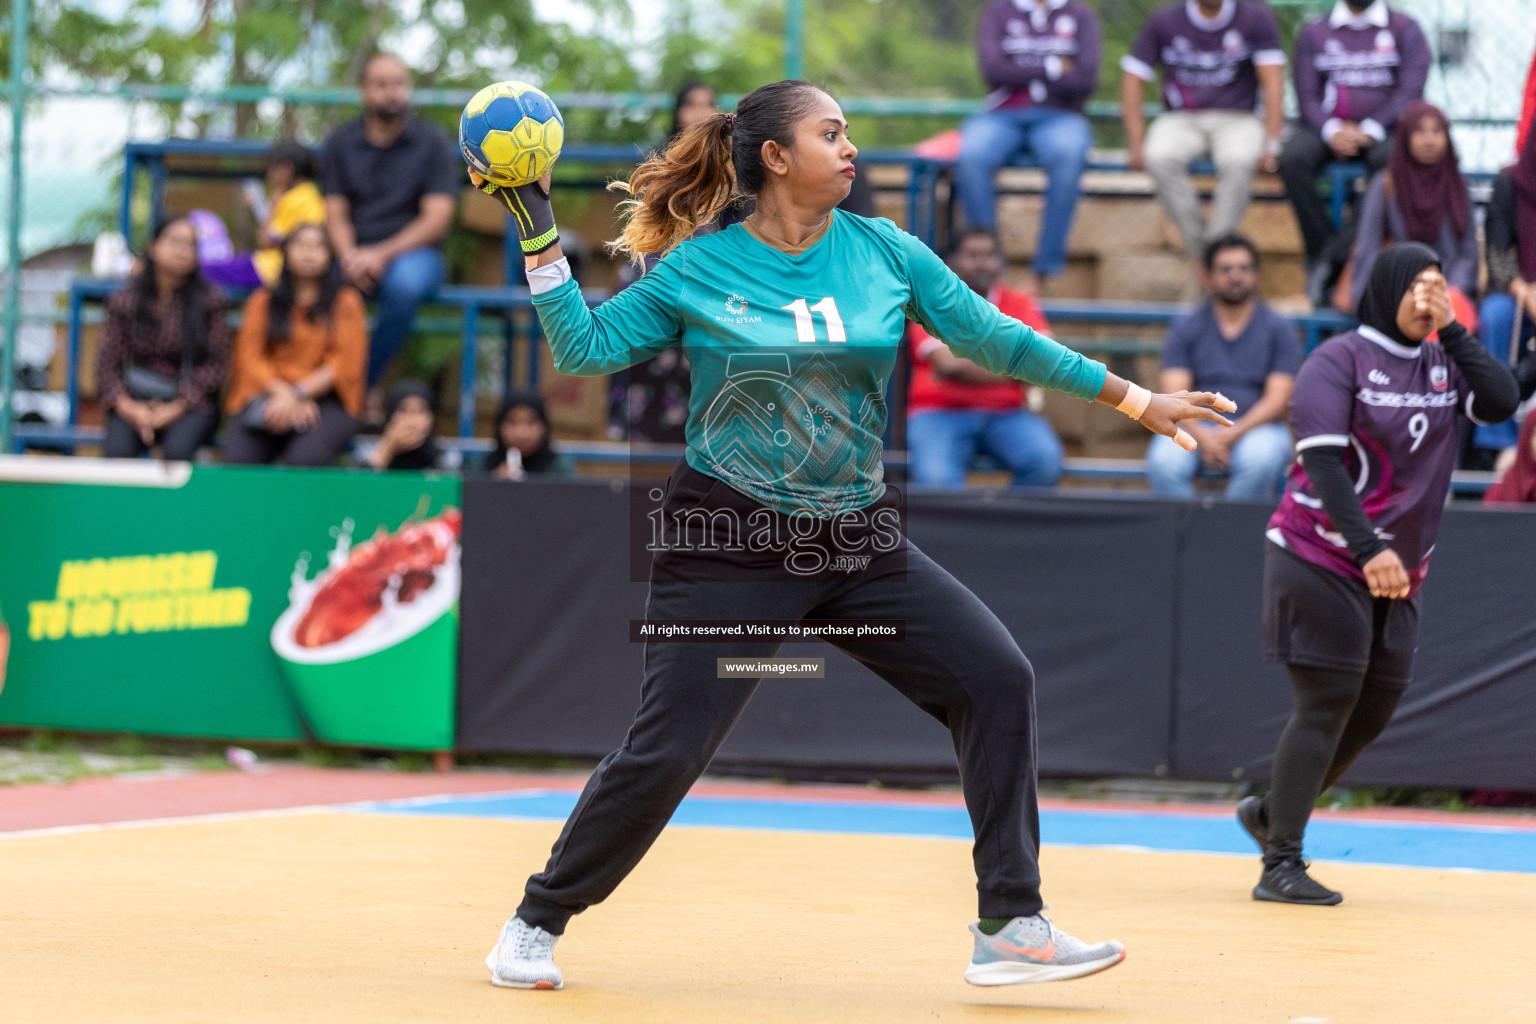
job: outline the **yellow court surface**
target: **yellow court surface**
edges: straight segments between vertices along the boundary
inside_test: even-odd
[[[518,899],[524,878],[543,864],[559,822],[316,811],[0,838],[0,1020],[7,1022],[450,1022],[495,1021],[644,1022],[834,1021],[1315,1022],[1530,1022],[1536,1001],[1536,875],[1319,863],[1316,876],[1347,895],[1339,908],[1304,908],[1252,902],[1256,857],[1048,846],[1043,853],[1045,895],[1060,926],[1083,939],[1119,938],[1129,948],[1127,961],[1107,973],[1072,982],[983,990],[963,983],[975,897],[968,842],[958,839],[672,827],[612,899],[575,919],[555,950],[567,982],[560,993],[494,989],[481,962]]]

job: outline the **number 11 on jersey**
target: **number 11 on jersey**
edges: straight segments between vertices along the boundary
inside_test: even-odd
[[[845,343],[847,339],[845,329],[834,299],[829,295],[814,305],[809,305],[804,297],[780,308],[793,312],[798,343],[813,343],[817,341],[813,312],[821,313],[826,322],[828,341],[832,343]]]

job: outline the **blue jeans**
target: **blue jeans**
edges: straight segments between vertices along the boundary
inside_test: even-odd
[[[431,247],[405,251],[391,262],[371,298],[377,298],[378,306],[371,337],[367,378],[369,386],[377,384],[389,362],[399,353],[410,333],[413,320],[419,306],[433,295],[444,281],[446,269],[442,252]]]
[[[1480,306],[1480,339],[1496,361],[1503,365],[1508,365],[1511,357],[1511,340],[1517,315],[1522,316],[1523,322],[1519,341],[1523,343],[1536,332],[1536,326],[1520,312],[1513,296],[1505,293],[1489,295]],[[1501,450],[1518,444],[1518,424],[1511,420],[1504,423],[1487,426],[1478,425],[1474,427],[1473,446],[1482,449]]]
[[[994,174],[1018,152],[1028,150],[1048,176],[1042,223],[1033,267],[1038,276],[1053,277],[1065,267],[1067,241],[1091,142],[1090,122],[1080,113],[1041,107],[1001,109],[968,117],[961,127],[961,151],[953,173],[967,223],[996,229]]]
[[[912,486],[963,488],[968,463],[979,449],[991,456],[1012,473],[1013,486],[1054,487],[1062,471],[1063,448],[1046,419],[1024,409],[1013,411],[963,410],[930,410],[909,415],[907,433]]]
[[[1279,423],[1266,423],[1248,430],[1232,448],[1225,496],[1229,499],[1263,500],[1273,498],[1293,455],[1292,439],[1288,427]],[[1202,468],[1199,452],[1186,452],[1169,437],[1158,435],[1152,441],[1147,454],[1147,471],[1152,492],[1162,496],[1190,498],[1195,495],[1193,481]],[[1217,471],[1205,470],[1205,475],[1218,475]]]

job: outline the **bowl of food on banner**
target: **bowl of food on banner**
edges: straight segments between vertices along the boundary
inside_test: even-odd
[[[457,612],[460,589],[460,511],[450,507],[434,518],[407,523],[392,533],[381,527],[371,539],[352,545],[352,519],[332,531],[337,541],[322,572],[310,580],[308,553],[300,557],[291,577],[290,603],[273,627],[270,640],[307,721],[320,739],[335,742],[411,746],[445,746],[451,739],[452,673],[457,641]]]

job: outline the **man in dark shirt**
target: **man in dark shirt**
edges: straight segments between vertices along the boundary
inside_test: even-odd
[[[1193,497],[1193,479],[1203,461],[1209,471],[1228,474],[1227,498],[1260,499],[1272,497],[1292,456],[1291,435],[1282,421],[1301,360],[1295,327],[1257,298],[1258,254],[1252,242],[1241,236],[1230,236],[1213,241],[1203,254],[1210,299],[1171,328],[1164,352],[1160,391],[1171,393],[1183,390],[1218,391],[1236,402],[1239,417],[1230,429],[1204,423],[1187,429],[1199,440],[1198,452],[1187,452],[1170,438],[1155,437],[1147,456],[1149,483],[1156,494]]]
[[[987,112],[970,117],[962,127],[961,151],[954,173],[967,224],[993,231],[996,227],[994,174],[1019,151],[1030,151],[1048,176],[1043,215],[1028,291],[1034,291],[1038,280],[1059,275],[1065,266],[1068,237],[1092,135],[1081,108],[1098,85],[1101,43],[1096,13],[1081,0],[995,0],[982,12],[976,36],[980,71],[990,89]]]
[[[1315,267],[1324,257],[1336,231],[1317,189],[1317,178],[1331,161],[1363,160],[1373,175],[1385,167],[1391,150],[1389,137],[1403,108],[1411,101],[1422,98],[1432,56],[1422,28],[1410,16],[1389,10],[1385,0],[1338,0],[1330,15],[1305,25],[1297,35],[1293,76],[1302,120],[1285,144],[1279,166],[1304,239],[1308,261]]]
[[[360,89],[363,117],[338,127],[325,142],[323,174],[327,224],[345,279],[379,303],[370,345],[368,383],[374,386],[408,337],[416,310],[444,282],[445,266],[440,247],[450,228],[462,171],[452,142],[440,127],[410,115],[411,80],[408,70],[396,56],[381,53],[367,61]]]

